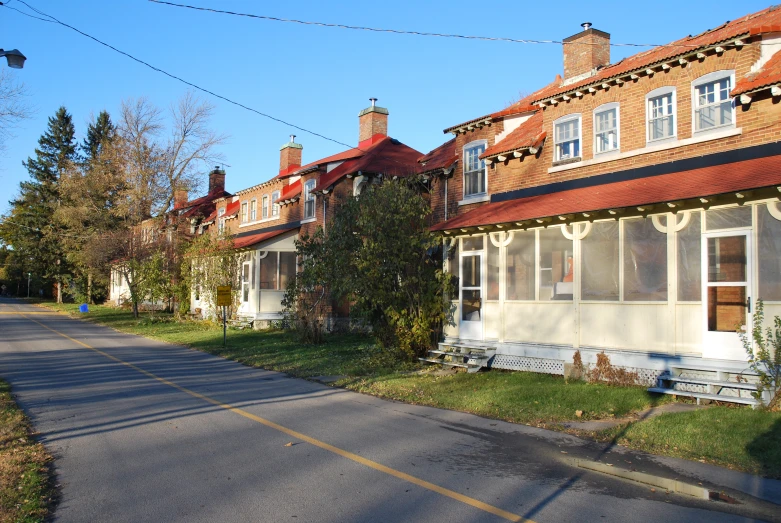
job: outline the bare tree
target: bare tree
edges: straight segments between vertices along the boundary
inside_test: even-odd
[[[4,150],[6,141],[13,137],[14,130],[20,121],[31,117],[33,110],[31,105],[26,101],[27,93],[25,87],[22,83],[16,81],[12,74],[5,67],[0,70],[0,151]]]

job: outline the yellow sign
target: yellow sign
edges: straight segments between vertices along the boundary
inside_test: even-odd
[[[231,306],[232,299],[231,298],[231,286],[217,286],[217,306]]]

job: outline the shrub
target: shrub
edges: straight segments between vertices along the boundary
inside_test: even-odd
[[[749,364],[753,372],[757,374],[759,382],[758,390],[753,394],[756,399],[761,399],[765,391],[770,392],[770,401],[767,406],[771,408],[778,406],[781,401],[781,392],[778,387],[781,382],[781,318],[775,316],[772,327],[767,327],[763,332],[764,316],[764,305],[763,300],[758,300],[754,314],[751,335],[739,330],[739,335],[746,353]]]
[[[639,383],[639,376],[637,372],[632,372],[620,367],[616,367],[612,365],[608,356],[603,351],[597,355],[597,364],[586,373],[587,380],[591,383],[604,382],[610,385],[625,386],[631,386]]]

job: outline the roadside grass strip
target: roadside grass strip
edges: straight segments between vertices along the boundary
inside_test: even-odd
[[[644,387],[621,387],[575,381],[565,382],[561,376],[494,370],[472,374],[462,373],[438,376],[432,373],[414,373],[420,366],[401,362],[374,347],[371,339],[364,335],[329,335],[323,345],[302,345],[292,333],[278,330],[258,331],[248,330],[228,331],[228,349],[222,348],[222,327],[211,322],[176,321],[169,315],[144,313],[142,320],[134,319],[129,311],[105,306],[91,306],[89,314],[78,314],[78,305],[46,303],[48,307],[125,332],[187,346],[248,365],[287,373],[295,377],[345,376],[332,384],[360,392],[404,402],[466,412],[486,417],[563,431],[563,422],[632,418],[635,413],[674,401],[672,397],[647,393]],[[664,414],[647,420],[624,423],[612,429],[597,432],[567,429],[568,432],[653,453],[710,463],[776,478],[781,476],[781,413],[736,407],[713,407],[687,413]]]
[[[58,335],[95,352],[115,362],[132,369],[148,377],[178,390],[186,394],[242,416],[246,418],[322,449],[401,480],[418,486],[441,495],[512,522],[534,523],[533,521],[470,497],[392,468],[316,439],[253,414],[243,409],[226,404],[177,384],[91,346],[54,329],[31,318],[27,319]]]
[[[7,382],[0,380],[0,522],[20,522],[31,523],[44,521],[49,514],[54,494],[50,486],[50,471],[48,465],[51,459],[42,444],[35,441],[29,421],[22,411],[16,405]]]

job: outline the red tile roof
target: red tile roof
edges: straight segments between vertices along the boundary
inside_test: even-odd
[[[198,216],[209,216],[214,210],[214,200],[225,197],[229,197],[232,195],[223,189],[218,189],[204,196],[187,202],[180,208],[185,210],[181,214],[182,217],[188,218]]]
[[[296,227],[292,227],[290,228],[273,230],[269,231],[260,231],[256,233],[240,237],[235,237],[233,240],[233,245],[235,249],[239,249],[249,247],[293,230],[299,229]]]
[[[487,120],[495,121],[509,116],[521,114],[528,112],[532,112],[538,109],[536,106],[532,105],[532,101],[536,99],[540,93],[559,85],[561,81],[561,77],[557,76],[556,80],[552,83],[512,104],[506,108],[499,111],[452,126],[444,130],[443,133],[448,133],[454,130],[468,125],[474,123]]]
[[[440,169],[447,169],[459,160],[456,151],[455,144],[456,140],[453,138],[416,160],[421,164],[422,173],[434,171]]]
[[[353,148],[318,160],[305,165],[298,168],[294,171],[283,173],[281,173],[276,177],[283,178],[298,174],[319,166],[324,166],[328,163],[343,161],[361,156],[366,153],[364,150],[357,148]]]
[[[777,185],[781,184],[781,154],[754,159],[625,181],[568,190],[484,205],[433,227],[434,231],[441,231],[469,227],[516,222],[526,220],[608,209],[660,203],[708,196]]]
[[[735,88],[732,92],[730,96],[737,96],[741,94],[757,90],[761,88],[777,84],[781,84],[781,51],[774,54],[763,66],[760,70],[749,74],[737,81]]]
[[[239,200],[234,201],[236,202],[228,203],[226,207],[226,211],[223,217],[227,218],[235,215],[239,212],[241,201]]]
[[[282,202],[293,199],[301,193],[302,185],[301,178],[295,182],[284,187],[279,197],[278,202]]]
[[[421,153],[390,137],[385,137],[367,149],[362,156],[344,163],[321,177],[319,182],[314,191],[327,190],[346,175],[359,172],[371,174],[382,174],[392,176],[404,177],[413,174],[417,174],[420,170],[417,160],[421,155]]]
[[[695,36],[689,36],[663,46],[659,46],[624,59],[616,63],[600,69],[595,75],[574,83],[565,86],[553,85],[537,93],[530,102],[536,102],[555,95],[566,93],[591,84],[597,83],[636,71],[644,69],[652,65],[671,60],[707,47],[726,42],[733,38],[753,36],[769,32],[781,31],[781,9],[774,6],[757,13],[747,15],[718,27]]]
[[[545,138],[546,134],[543,130],[543,116],[542,111],[539,111],[511,132],[503,139],[485,151],[480,158],[485,158],[495,156],[504,153],[532,147],[540,144]]]

